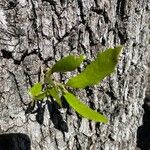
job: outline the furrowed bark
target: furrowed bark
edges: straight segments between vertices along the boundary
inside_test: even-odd
[[[139,1],[135,0],[131,1],[127,0],[76,0],[56,0],[1,0],[0,3],[0,135],[0,143],[3,143],[10,139],[15,139],[14,141],[29,143],[23,145],[24,149],[31,144],[31,150],[76,150],[81,149],[85,150],[90,149],[95,150],[99,149],[106,150],[133,150],[138,147],[142,149],[144,137],[140,135],[137,136],[138,127],[142,125],[143,111],[142,106],[144,102],[146,87],[149,82],[148,78],[149,44],[149,18],[150,8],[148,0]],[[71,54],[84,54],[90,62],[96,57],[97,52],[109,47],[113,47],[120,44],[125,46],[117,67],[115,73],[110,76],[97,86],[91,87],[75,93],[86,103],[91,107],[106,115],[110,120],[109,124],[105,124],[97,123],[81,118],[73,111],[66,108],[58,109],[54,102],[48,101],[43,103],[39,102],[36,106],[37,110],[30,114],[27,110],[29,104],[31,100],[27,92],[28,88],[42,79],[42,72],[46,67],[50,67],[57,61],[64,56]],[[58,80],[64,81],[78,71],[71,73],[57,75]],[[6,141],[1,140],[5,135]],[[11,134],[8,137],[4,134]],[[18,144],[13,144],[14,148]],[[21,136],[17,134],[22,132]]]

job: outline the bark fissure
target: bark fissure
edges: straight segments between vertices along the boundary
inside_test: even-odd
[[[23,100],[22,96],[20,92],[20,88],[18,84],[18,81],[14,73],[8,70],[8,71],[13,78],[18,92],[21,102],[25,105],[27,105]]]
[[[76,1],[72,0],[66,1],[62,0],[58,1],[54,0],[29,0],[25,1],[19,0],[14,0],[10,1],[4,0],[0,2],[0,96],[0,134],[9,133],[24,133],[28,135],[32,143],[31,148],[38,150],[60,150],[64,149],[68,150],[87,149],[99,149],[124,150],[129,149],[134,150],[136,146],[136,134],[138,126],[142,123],[142,106],[146,88],[146,80],[149,46],[149,10],[148,1],[141,1],[135,0],[131,1],[125,0],[109,0],[80,0]],[[83,70],[85,66],[93,60],[99,50],[103,50],[108,47],[112,47],[120,44],[124,44],[125,48],[119,60],[119,63],[114,74],[107,78],[99,85],[82,90],[73,91],[80,98],[92,108],[103,114],[109,118],[109,124],[105,125],[100,123],[97,123],[84,119],[73,111],[65,102],[64,108],[59,108],[51,98],[44,102],[40,102],[33,107],[29,105],[31,98],[27,92],[28,88],[42,79],[43,71],[46,67],[50,67],[63,56],[71,54],[82,54],[86,55],[87,59],[81,67],[72,73],[60,74],[56,74],[56,78],[65,83],[67,79]],[[147,112],[145,112],[143,123],[143,127],[148,125],[145,121],[148,117]],[[139,138],[143,143],[144,139]],[[137,145],[141,147],[140,142]]]

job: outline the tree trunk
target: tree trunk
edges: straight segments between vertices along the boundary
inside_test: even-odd
[[[101,150],[135,150],[137,146],[142,149],[144,144],[143,140],[143,136],[139,133],[137,141],[137,132],[138,128],[142,123],[143,108],[142,107],[146,89],[148,68],[149,24],[150,9],[149,0],[76,0],[0,0],[0,95],[0,149],[26,150],[31,148],[33,150]],[[42,73],[45,68],[49,67],[62,57],[71,54],[85,54],[88,60],[93,60],[97,53],[99,51],[109,47],[113,47],[120,44],[125,46],[117,67],[115,73],[108,77],[99,85],[75,92],[79,97],[92,108],[106,115],[109,119],[109,124],[96,123],[80,117],[71,109],[65,108],[58,109],[56,105],[49,100],[45,102],[39,102],[35,110],[30,113],[29,104],[31,100],[27,92],[28,88],[36,82],[40,81],[42,77]],[[72,74],[69,73],[65,74],[58,74],[57,78],[62,81],[66,81]]]

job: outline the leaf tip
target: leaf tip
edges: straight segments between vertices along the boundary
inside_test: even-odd
[[[121,53],[124,47],[123,45],[118,45],[120,46],[116,46],[114,49],[118,50],[118,55]]]
[[[109,124],[109,119],[105,117],[103,121],[103,123],[107,124],[108,122]]]

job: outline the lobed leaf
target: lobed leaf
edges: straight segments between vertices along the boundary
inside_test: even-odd
[[[64,94],[64,96],[66,100],[70,105],[70,106],[74,108],[74,110],[80,114],[82,116],[90,120],[94,120],[92,121],[107,123],[108,121],[108,119],[104,116],[88,107],[88,106],[81,102],[79,102],[81,101],[72,94],[68,92]]]
[[[77,56],[71,55],[66,57],[65,57],[60,60],[53,66],[51,71],[53,72],[51,73],[58,72],[63,72],[72,71],[76,69],[76,68],[80,66],[80,65],[83,61],[84,60],[84,56],[83,55]]]
[[[87,66],[85,70],[76,76],[69,79],[66,85],[70,86],[74,88],[84,88],[92,85],[97,84],[107,76],[111,74],[115,69],[116,63],[117,65],[119,55],[123,47],[121,46],[119,46],[115,48],[110,48],[106,50],[103,52],[98,53],[97,57],[91,64]]]

